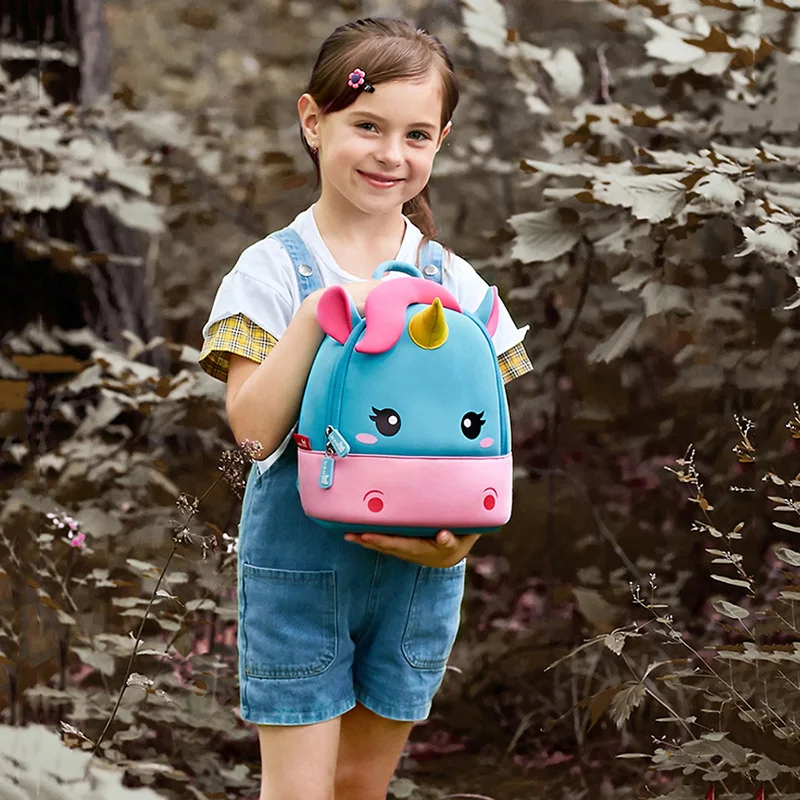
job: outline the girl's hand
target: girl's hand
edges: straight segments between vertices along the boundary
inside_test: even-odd
[[[406,537],[373,533],[353,534],[349,533],[344,536],[345,540],[356,543],[368,549],[374,550],[428,567],[441,568],[454,566],[465,557],[479,537],[479,533],[457,536],[446,529],[438,532],[435,538],[426,538]]]

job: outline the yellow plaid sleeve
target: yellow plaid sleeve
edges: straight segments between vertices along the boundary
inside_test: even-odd
[[[512,380],[524,374],[533,370],[533,366],[522,343],[521,342],[508,350],[498,355],[498,361],[503,379],[504,383],[508,383]]]
[[[262,362],[277,343],[277,338],[261,328],[244,315],[238,314],[218,321],[211,326],[204,340],[199,359],[200,366],[207,374],[224,382],[227,378],[231,354],[237,354],[257,362]]]
[[[200,365],[207,374],[224,382],[227,378],[231,354],[236,354],[260,363],[277,344],[277,338],[262,329],[243,315],[239,314],[219,321],[213,324],[204,340],[199,359]],[[498,356],[498,360],[504,384],[534,369],[521,342]]]

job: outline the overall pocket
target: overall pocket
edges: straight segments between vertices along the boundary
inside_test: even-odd
[[[334,661],[337,650],[337,625],[335,575],[334,570],[314,571],[288,570],[258,567],[242,561],[240,625],[240,645],[243,649],[244,672],[249,676],[264,678],[288,678],[307,677],[324,672]]]
[[[460,621],[460,611],[464,590],[466,558],[449,568],[420,567],[413,591],[408,618],[402,641],[403,654],[411,666],[421,669],[444,669],[458,632]]]

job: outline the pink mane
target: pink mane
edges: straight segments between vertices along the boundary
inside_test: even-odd
[[[370,292],[365,303],[366,332],[355,348],[357,352],[374,354],[384,352],[394,346],[399,339],[405,327],[406,312],[409,306],[416,303],[431,304],[437,296],[444,307],[462,313],[461,307],[449,291],[435,282],[416,278],[407,277],[393,279],[382,284]]]

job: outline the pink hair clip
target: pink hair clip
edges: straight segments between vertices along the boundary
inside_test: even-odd
[[[361,68],[356,68],[349,76],[347,85],[354,89],[363,88],[363,91],[368,92],[374,92],[374,88],[368,81],[367,83],[365,73]]]

